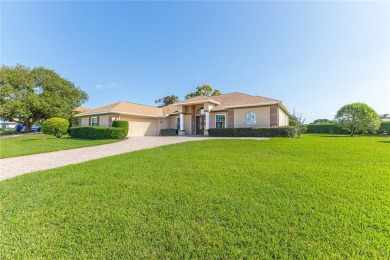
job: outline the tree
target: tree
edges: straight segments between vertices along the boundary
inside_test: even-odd
[[[304,117],[303,119],[303,114],[301,113],[297,115],[294,112],[294,114],[290,116],[290,118],[289,125],[295,127],[297,132],[298,138],[300,138],[300,135],[305,132],[306,132],[307,128],[307,124],[306,126],[305,123],[306,119]]]
[[[42,125],[41,130],[44,134],[51,134],[58,138],[67,133],[69,126],[70,125],[68,120],[63,118],[50,118],[46,120],[45,120]]]
[[[73,109],[79,106],[88,99],[88,95],[83,91],[68,80],[61,78],[61,76],[52,70],[41,67],[31,69],[25,66],[19,64],[13,67],[3,65],[0,69],[0,116],[12,122],[23,123],[26,127],[27,131],[31,131],[32,125],[39,120],[54,117],[58,117],[69,118],[72,114]]]
[[[211,86],[207,85],[203,85],[197,87],[195,92],[187,94],[185,97],[185,99],[194,98],[192,97],[201,96],[214,96],[221,95],[221,92],[217,89],[213,89]]]
[[[360,131],[364,133],[371,131],[373,132],[380,128],[380,120],[378,115],[374,109],[363,103],[351,103],[353,104],[348,104],[342,107],[337,113],[335,119],[339,126],[346,130],[350,131],[350,135],[353,136],[356,131]]]
[[[163,107],[177,102],[179,101],[179,97],[174,95],[169,95],[171,96],[166,96],[162,98],[160,98],[156,100],[155,101],[156,105],[158,103],[160,104],[159,107]]]
[[[333,120],[325,119],[317,119],[313,121],[312,124],[327,124],[334,123]]]

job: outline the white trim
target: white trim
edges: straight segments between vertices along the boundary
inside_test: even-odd
[[[226,127],[227,123],[227,119],[226,121],[227,117],[227,115],[226,114],[215,114],[215,128],[217,128],[217,121],[216,117],[218,116],[222,116],[223,115],[225,118],[225,127],[223,128],[228,128]]]
[[[182,112],[180,115],[180,131],[184,131],[184,115]]]
[[[280,104],[277,102],[271,102],[267,103],[258,103],[252,104],[238,105],[230,106],[226,106],[223,108],[215,110],[213,111],[225,110],[231,108],[251,107],[258,106],[266,106]]]
[[[210,127],[210,112],[205,112],[205,119],[206,121],[205,130],[208,130]]]

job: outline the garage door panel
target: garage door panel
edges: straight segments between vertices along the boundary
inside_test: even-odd
[[[152,119],[132,118],[124,118],[121,120],[125,120],[129,121],[129,131],[128,136],[154,136],[158,135],[158,124],[157,119]]]

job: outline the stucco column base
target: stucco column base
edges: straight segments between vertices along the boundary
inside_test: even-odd
[[[204,130],[204,136],[209,136],[208,130]]]
[[[185,130],[179,130],[178,133],[179,136],[184,136],[185,134]]]

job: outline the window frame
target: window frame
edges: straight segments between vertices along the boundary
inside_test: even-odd
[[[248,125],[255,125],[256,123],[256,113],[255,113],[251,111],[250,111],[246,113],[245,116],[245,124]],[[248,123],[248,118],[252,120]],[[249,118],[250,115],[253,118]]]
[[[176,117],[176,130],[180,130],[180,117]]]
[[[215,117],[215,127],[218,128],[226,128],[226,114],[216,114]],[[218,123],[221,123],[221,121],[217,121],[217,116],[222,116],[224,117],[223,126],[224,127],[218,127]]]
[[[92,117],[90,117],[90,126],[98,126],[98,117],[96,116]],[[96,119],[96,122],[94,123],[93,124],[93,119]]]

